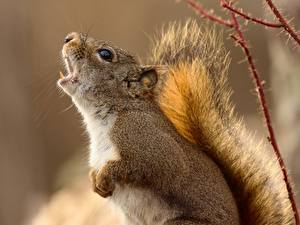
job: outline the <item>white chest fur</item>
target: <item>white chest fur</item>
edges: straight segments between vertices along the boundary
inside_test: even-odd
[[[111,199],[112,203],[120,209],[125,216],[126,225],[163,225],[166,220],[174,217],[174,212],[162,201],[157,198],[149,191],[130,187],[124,184],[121,188],[118,184],[115,189]],[[115,160],[119,159],[119,155],[114,145],[110,140],[109,133],[114,124],[116,117],[111,115],[107,120],[97,120],[85,117],[88,132],[89,132],[91,141],[90,146],[90,156],[89,160],[90,166],[96,169],[100,169],[110,160]]]
[[[111,160],[115,160],[119,159],[119,155],[115,147],[110,138],[109,134],[113,126],[116,119],[115,115],[110,115],[105,120],[92,118],[87,116],[85,118],[86,123],[88,132],[90,136],[90,145],[89,164],[92,168],[97,169],[101,169],[107,162]]]

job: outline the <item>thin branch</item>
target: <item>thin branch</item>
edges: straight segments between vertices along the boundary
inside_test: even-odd
[[[263,112],[269,135],[268,139],[272,146],[277,158],[281,168],[284,178],[288,192],[289,198],[291,202],[292,208],[294,212],[294,216],[296,224],[299,225],[299,216],[295,198],[285,165],[276,140],[275,134],[271,120],[271,117],[263,88],[260,76],[256,68],[253,58],[251,54],[245,38],[242,32],[238,21],[234,12],[231,12],[232,20],[239,39],[234,38],[244,51],[245,55],[246,55],[249,66],[249,68],[255,82],[256,87],[258,94],[259,99],[261,104],[260,104]]]
[[[288,176],[285,164],[281,155],[276,139],[271,119],[271,117],[267,103],[260,74],[259,74],[249,49],[248,44],[245,38],[239,23],[237,19],[237,14],[246,20],[248,20],[269,27],[277,28],[282,27],[293,37],[296,42],[300,45],[300,39],[297,33],[291,27],[286,20],[280,13],[271,0],[266,0],[275,15],[281,24],[273,24],[262,20],[257,18],[253,18],[232,6],[231,2],[227,2],[226,0],[220,0],[220,3],[223,8],[228,10],[231,14],[231,20],[229,21],[221,18],[214,14],[209,13],[198,3],[194,0],[186,0],[187,3],[199,14],[203,17],[220,24],[230,28],[235,28],[236,34],[231,36],[240,46],[243,50],[246,56],[248,63],[250,72],[251,72],[256,88],[260,102],[264,117],[267,127],[269,135],[268,139],[272,146],[281,168],[291,204],[294,212],[294,216],[296,224],[299,225],[300,224],[299,215],[295,199],[291,185]]]
[[[300,37],[297,33],[289,23],[283,16],[278,9],[271,0],[266,0],[267,3],[271,9],[278,20],[283,26],[283,27],[288,33],[296,42],[300,47]]]
[[[289,199],[290,199],[293,211],[294,211],[296,224],[299,225],[299,216],[297,208],[296,203],[295,197],[293,193],[291,184],[289,180],[287,170],[281,154],[276,140],[274,131],[269,110],[267,104],[261,81],[260,76],[257,71],[253,61],[253,59],[249,51],[249,49],[245,42],[245,41],[242,40],[237,38],[236,36],[232,36],[240,46],[241,46],[244,51],[247,58],[249,64],[249,68],[252,74],[255,81],[260,102],[261,102],[261,106],[264,116],[266,124],[268,129],[269,135],[268,139],[272,146],[276,155],[282,171],[284,176],[284,180],[286,184],[286,187],[288,191]]]
[[[249,20],[255,23],[263,25],[267,27],[276,28],[280,28],[285,27],[280,23],[274,23],[268,22],[262,19],[258,18],[252,17],[248,14],[242,12],[242,10],[240,10],[234,7],[227,2],[223,0],[221,0],[221,5],[222,7],[227,9],[239,15],[244,18],[244,19]]]
[[[275,135],[273,127],[271,120],[271,117],[267,103],[261,79],[259,74],[257,70],[252,56],[250,52],[249,48],[241,30],[235,14],[236,13],[232,12],[232,16],[235,28],[237,32],[238,37],[233,35],[232,36],[235,40],[241,47],[244,51],[249,65],[249,69],[252,75],[256,85],[259,99],[261,104],[261,107],[263,112],[269,135],[268,139],[273,147],[274,151],[276,155],[282,171],[284,176],[284,178],[293,210],[295,214],[295,218],[296,224],[299,224],[299,216],[297,208],[296,203],[295,197],[292,190],[291,184],[289,180],[287,170],[278,146]]]
[[[196,13],[200,15],[204,18],[208,19],[214,22],[216,22],[222,25],[224,25],[230,28],[234,27],[230,20],[226,20],[216,15],[211,12],[209,12],[205,9],[204,9],[202,5],[200,4],[195,0],[184,0],[188,3],[187,4],[191,6],[191,7]]]

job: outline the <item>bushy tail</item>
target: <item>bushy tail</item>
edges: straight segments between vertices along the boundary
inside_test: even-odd
[[[267,151],[263,144],[253,140],[246,132],[242,122],[235,116],[233,107],[230,101],[231,90],[227,87],[227,72],[229,63],[228,54],[224,48],[220,37],[214,29],[199,27],[195,21],[189,21],[184,25],[174,23],[169,25],[155,41],[152,56],[152,64],[167,66],[168,70],[159,94],[156,99],[164,113],[172,122],[180,133],[190,141],[199,145],[220,166],[231,187],[239,206],[242,224],[261,225],[284,225],[293,224],[293,215],[281,171],[274,156]]]

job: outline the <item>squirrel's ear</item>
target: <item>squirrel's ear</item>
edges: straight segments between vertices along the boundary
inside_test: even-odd
[[[150,90],[154,88],[158,80],[158,75],[155,67],[151,66],[144,66],[146,67],[142,67],[142,70],[140,78],[140,83],[141,87],[145,89],[146,90]]]
[[[140,73],[137,79],[131,80],[129,81],[127,85],[130,96],[134,97],[138,97],[140,96],[149,94],[151,91],[155,86],[158,80],[158,76],[156,70],[157,69],[153,66],[144,66],[142,67],[141,68]]]

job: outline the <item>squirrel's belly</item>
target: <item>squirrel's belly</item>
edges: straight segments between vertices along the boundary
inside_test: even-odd
[[[169,207],[164,201],[160,199],[148,190],[127,186],[119,186],[118,184],[115,190],[111,199],[114,204],[119,207],[124,214],[126,220],[128,225],[162,225],[168,220],[176,217],[176,212]]]

